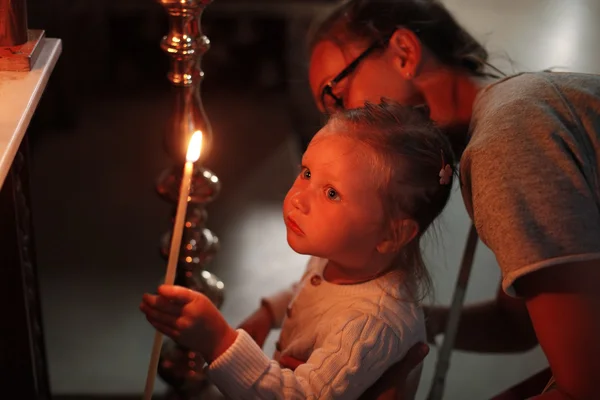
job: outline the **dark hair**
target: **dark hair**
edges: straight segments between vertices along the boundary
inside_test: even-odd
[[[413,31],[424,45],[445,65],[464,68],[474,75],[498,77],[485,71],[487,65],[503,75],[500,71],[488,63],[488,51],[462,27],[440,1],[436,0],[344,0],[332,11],[313,26],[309,39],[310,50],[319,42],[325,39],[342,41],[349,40],[364,40],[385,42],[398,28],[403,27]]]
[[[337,112],[330,117],[330,123],[340,122],[349,125],[350,129],[344,129],[341,134],[347,135],[372,149],[375,156],[375,163],[378,168],[376,173],[381,177],[381,195],[387,219],[390,223],[399,218],[410,218],[417,222],[419,229],[417,236],[398,253],[397,264],[409,277],[414,289],[412,293],[414,300],[419,301],[429,294],[432,284],[422,256],[421,247],[422,236],[444,209],[450,196],[456,163],[454,154],[449,140],[434,124],[423,111],[385,100],[379,104],[366,102],[364,107]],[[440,172],[448,164],[452,169],[448,182],[441,183]]]

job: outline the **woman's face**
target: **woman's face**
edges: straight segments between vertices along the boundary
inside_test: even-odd
[[[424,104],[424,99],[411,80],[403,79],[400,62],[387,48],[374,50],[361,60],[353,71],[333,86],[331,91],[333,95],[341,100],[345,109],[362,107],[366,101],[378,103],[385,98],[407,105]],[[322,94],[327,84],[333,80],[370,46],[367,44],[349,44],[341,48],[336,42],[325,40],[320,42],[314,47],[310,61],[309,78],[312,93],[319,109],[324,112],[331,113],[336,108],[334,97]]]

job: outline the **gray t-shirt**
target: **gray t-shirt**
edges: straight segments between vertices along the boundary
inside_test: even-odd
[[[542,268],[578,261],[600,258],[600,75],[539,72],[519,74],[499,81],[481,91],[475,102],[470,130],[471,139],[461,160],[461,184],[464,201],[481,239],[495,254],[502,272],[502,286],[506,293],[515,295],[513,284],[519,277]]]

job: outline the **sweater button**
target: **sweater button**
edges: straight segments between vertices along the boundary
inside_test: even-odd
[[[317,286],[321,284],[322,280],[321,276],[315,275],[311,278],[311,281],[310,281],[313,286]]]

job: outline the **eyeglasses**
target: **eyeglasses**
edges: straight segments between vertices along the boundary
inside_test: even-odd
[[[360,62],[368,56],[375,50],[384,47],[390,39],[387,39],[383,41],[380,40],[375,42],[366,49],[347,66],[322,89],[321,96],[321,103],[326,113],[330,114],[336,111],[345,109],[343,99],[341,96],[334,94],[333,90],[338,83],[355,71]],[[327,101],[328,96],[332,101]]]

